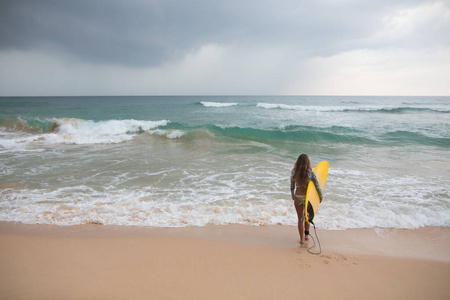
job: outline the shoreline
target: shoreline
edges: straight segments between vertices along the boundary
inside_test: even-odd
[[[137,238],[154,237],[170,237],[175,238],[180,237],[221,242],[280,248],[290,248],[295,247],[308,248],[299,244],[297,226],[279,225],[271,225],[255,226],[234,224],[224,225],[191,226],[183,227],[164,227],[130,226],[90,224],[63,226],[44,224],[26,224],[18,222],[6,222],[0,221],[0,235],[9,234],[50,237],[71,237],[75,238],[90,237],[133,237]],[[400,257],[407,258],[424,259],[450,263],[450,227],[423,227],[415,229],[380,228],[367,228],[336,230],[317,229],[317,234],[322,246],[323,253],[327,251],[352,254],[361,254]],[[312,226],[310,232],[315,240],[316,236]],[[308,246],[312,246],[312,240],[309,241]]]
[[[382,297],[398,299],[450,299],[448,280],[450,273],[450,227],[430,227],[415,229],[351,229],[335,231],[317,229],[322,248],[321,255],[312,255],[307,252],[307,246],[300,246],[296,226],[280,226],[210,225],[203,227],[191,227],[171,228],[93,225],[60,226],[50,225],[29,225],[13,222],[0,222],[0,294],[7,299],[209,299],[297,299],[309,296],[318,299],[378,299]],[[313,228],[310,233],[315,237]]]

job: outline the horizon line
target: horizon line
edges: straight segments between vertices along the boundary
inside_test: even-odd
[[[30,97],[34,98],[45,97],[450,97],[450,95],[387,95],[389,94],[384,95],[380,94],[380,95],[338,95],[325,94],[321,95],[310,95],[306,94],[302,95],[270,94],[175,94],[169,95],[171,94],[135,95],[124,94],[122,95],[114,95],[102,94],[100,95],[5,95],[0,95],[0,98],[23,98]]]

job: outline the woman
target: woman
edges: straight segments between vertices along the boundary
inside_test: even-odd
[[[305,200],[308,183],[312,180],[320,197],[320,201],[322,201],[322,191],[317,180],[316,176],[312,170],[311,162],[307,154],[301,154],[298,158],[295,164],[291,174],[291,193],[294,203],[298,218],[298,228],[300,236],[300,244],[302,244],[309,239],[308,237],[310,224],[307,223],[305,224],[304,212],[305,208]]]

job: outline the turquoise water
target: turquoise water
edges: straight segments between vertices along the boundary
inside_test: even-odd
[[[289,174],[296,157],[301,153],[308,153],[314,165],[323,160],[330,161],[330,170],[323,203],[315,219],[317,226],[328,229],[377,227],[414,228],[422,226],[450,226],[450,97],[302,97],[262,96],[240,97],[182,96],[176,97],[66,97],[0,98],[0,220],[65,225],[91,223],[154,226],[202,226],[208,224],[245,224],[254,225],[275,224],[296,225],[296,217],[289,190]]]

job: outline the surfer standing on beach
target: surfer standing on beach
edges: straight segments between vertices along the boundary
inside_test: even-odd
[[[320,198],[320,201],[322,201],[322,191],[319,184],[316,176],[312,170],[311,162],[307,154],[301,154],[297,159],[294,165],[294,167],[291,173],[291,193],[294,203],[298,218],[298,228],[300,236],[300,244],[302,244],[310,238],[308,238],[310,225],[305,220],[305,216],[304,212],[305,208],[305,201],[308,184],[312,179]]]

